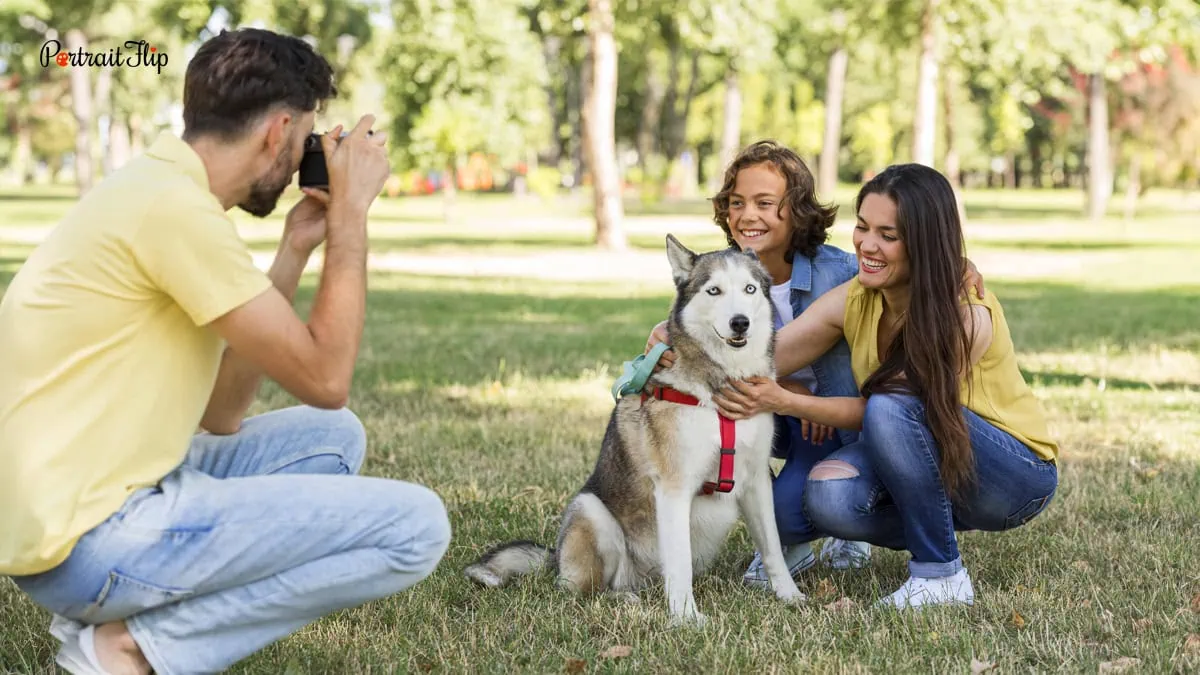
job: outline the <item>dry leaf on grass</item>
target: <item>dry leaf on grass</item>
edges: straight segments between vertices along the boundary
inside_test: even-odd
[[[581,673],[585,670],[587,663],[586,661],[579,659],[570,659],[565,659],[564,668],[567,673],[574,674]]]
[[[1015,610],[1013,610],[1012,615],[1010,621],[1013,626],[1019,629],[1024,628],[1026,624],[1025,619]]]
[[[837,600],[824,606],[825,609],[831,611],[848,611],[854,607],[855,603],[851,598],[845,596]]]
[[[1198,593],[1192,598],[1190,606],[1192,611],[1196,613],[1200,613],[1200,593]]]
[[[1139,634],[1150,628],[1153,624],[1153,620],[1147,617],[1145,618],[1139,619],[1133,622],[1133,631],[1135,634]]]
[[[1071,567],[1081,572],[1086,572],[1090,571],[1090,566],[1088,562],[1084,560],[1078,560],[1071,563]]]
[[[971,675],[977,675],[994,670],[998,667],[995,662],[987,662],[972,658],[970,669]]]
[[[598,655],[598,658],[604,659],[629,657],[632,653],[632,647],[627,645],[615,645],[605,650]]]
[[[1200,634],[1191,633],[1187,636],[1184,642],[1184,652],[1190,655],[1200,655]]]
[[[837,595],[838,591],[832,582],[827,578],[823,578],[817,585],[813,592],[814,597],[822,599],[835,596]]]
[[[1140,659],[1129,657],[1122,657],[1110,662],[1102,662],[1099,667],[1099,673],[1103,674],[1110,673],[1120,673],[1140,665]]]

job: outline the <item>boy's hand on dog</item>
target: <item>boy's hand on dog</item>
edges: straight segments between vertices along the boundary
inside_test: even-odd
[[[964,259],[966,268],[964,273],[963,288],[965,293],[969,289],[974,288],[979,299],[984,299],[985,295],[985,290],[982,276],[973,262],[969,259]]]
[[[668,337],[667,328],[667,321],[665,320],[655,326],[648,339],[645,347],[644,354],[648,354],[651,349],[657,344],[662,342],[666,342]],[[671,367],[676,359],[676,355],[673,351],[669,350],[662,354],[652,372],[657,372],[662,369]]]

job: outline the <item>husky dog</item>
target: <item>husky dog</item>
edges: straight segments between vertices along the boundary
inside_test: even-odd
[[[565,509],[554,550],[523,540],[496,547],[464,570],[469,579],[494,588],[551,563],[557,570],[559,585],[583,594],[604,591],[634,593],[659,575],[664,579],[669,611],[673,623],[706,621],[697,608],[692,589],[693,575],[704,571],[719,552],[740,513],[763,560],[776,596],[787,602],[804,601],[785,563],[776,527],[768,462],[774,434],[773,415],[766,413],[735,422],[720,417],[711,397],[730,380],[754,376],[774,377],[774,326],[769,277],[753,251],[722,250],[698,255],[667,234],[667,252],[677,292],[668,323],[671,347],[677,356],[673,366],[651,375],[641,395],[623,396],[613,409],[593,473]],[[732,486],[727,472],[715,483],[721,470],[722,446],[733,445]]]

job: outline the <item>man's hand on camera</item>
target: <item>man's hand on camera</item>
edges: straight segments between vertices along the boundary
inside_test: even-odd
[[[284,232],[284,241],[295,252],[307,257],[324,241],[326,234],[326,217],[330,196],[324,190],[316,188],[301,188],[306,196],[289,211],[286,218]]]
[[[372,114],[364,115],[347,136],[341,137],[341,125],[321,138],[329,175],[330,194],[334,200],[348,206],[366,209],[380,193],[390,173],[390,167],[386,149],[386,134],[382,132],[367,133],[376,118]]]

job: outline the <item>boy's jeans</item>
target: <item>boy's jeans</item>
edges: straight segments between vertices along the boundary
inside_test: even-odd
[[[1021,526],[1046,509],[1058,487],[1057,464],[1040,458],[1015,438],[964,407],[963,411],[975,460],[975,482],[958,503],[952,503],[944,490],[939,470],[939,449],[926,422],[924,405],[912,395],[876,394],[868,399],[860,440],[832,453],[826,459],[844,461],[857,469],[858,475],[851,478],[809,479],[805,490],[805,508],[814,528],[841,539],[865,541],[894,550],[907,550],[913,555],[908,567],[912,577],[946,577],[963,568],[955,534],[956,530],[1004,531]]]
[[[441,560],[452,536],[446,511],[438,496],[425,487],[400,481],[356,476],[366,451],[363,427],[351,412],[295,407],[251,418],[231,436],[196,435],[185,462],[156,486],[135,491],[119,511],[83,537],[65,562],[46,573],[13,579],[33,600],[53,613],[91,625],[122,619],[158,675],[220,671],[326,614],[395,594],[426,578]]]
[[[772,485],[776,522],[781,544],[785,546],[812,541],[823,537],[824,533],[819,532],[812,526],[806,513],[804,496],[809,474],[815,465],[822,460],[829,458],[830,454],[842,447],[840,436],[835,432],[819,446],[802,436],[801,420],[793,417],[777,415],[777,430],[776,443],[786,448],[783,454],[786,462]]]

